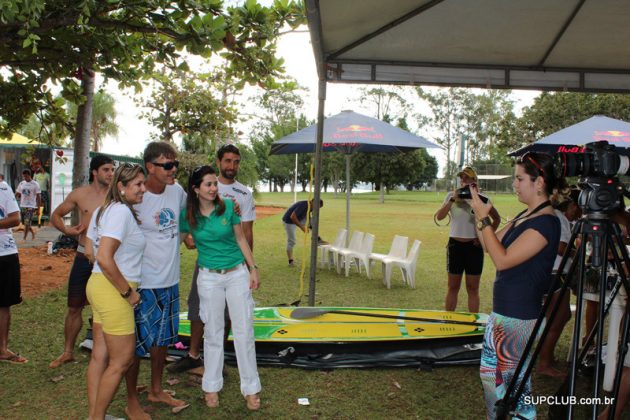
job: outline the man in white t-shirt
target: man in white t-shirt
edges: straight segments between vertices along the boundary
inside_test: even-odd
[[[140,357],[150,352],[151,370],[151,384],[147,399],[152,402],[160,402],[175,407],[185,405],[184,401],[175,399],[162,388],[162,378],[167,352],[167,345],[178,343],[179,309],[180,252],[179,215],[186,205],[186,192],[174,181],[179,163],[176,159],[177,154],[171,143],[161,142],[150,142],[144,150],[144,162],[148,174],[145,184],[146,189],[142,203],[135,205],[140,221],[140,227],[146,239],[141,272],[141,283],[139,289],[141,302],[136,311],[136,355]],[[138,358],[127,375],[128,400],[127,413],[130,418],[144,417],[136,388],[139,363]]]
[[[250,247],[253,252],[253,224],[256,218],[256,212],[254,200],[251,192],[247,187],[236,180],[240,166],[241,158],[239,149],[230,143],[218,148],[216,164],[219,171],[218,184],[220,194],[223,199],[230,199],[238,203],[243,231]],[[172,364],[167,368],[171,372],[181,372],[203,365],[200,355],[200,347],[202,343],[204,325],[199,315],[199,297],[197,291],[197,285],[198,267],[196,266],[194,272],[188,300],[188,317],[191,327],[190,345],[188,354],[177,362]],[[225,324],[226,336],[230,328],[229,314],[226,310]]]
[[[27,359],[13,352],[8,349],[8,342],[10,323],[10,307],[22,302],[21,289],[20,267],[17,246],[13,238],[11,228],[20,224],[19,208],[12,190],[3,180],[0,184],[0,273],[3,273],[0,277],[0,360],[16,364],[28,363]]]
[[[22,216],[22,222],[24,226],[24,240],[26,240],[28,232],[31,232],[33,240],[35,239],[35,233],[32,227],[32,219],[37,214],[41,201],[41,191],[38,183],[32,179],[32,175],[30,169],[24,169],[22,173],[23,175],[23,181],[20,182],[16,190],[16,199],[20,201],[20,205]]]

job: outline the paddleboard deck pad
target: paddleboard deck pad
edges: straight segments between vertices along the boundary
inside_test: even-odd
[[[459,365],[479,365],[482,341],[487,315],[483,314],[410,309],[335,307],[298,308],[293,307],[262,307],[254,309],[254,331],[256,343],[257,363],[262,366],[278,366],[314,369],[416,366],[426,368]],[[179,331],[180,343],[169,348],[169,355],[176,357],[184,356],[189,343],[190,325],[186,313],[181,313]],[[225,359],[227,363],[236,364],[231,331],[225,349]],[[295,309],[315,311],[315,315],[304,319],[297,319],[291,316]],[[404,319],[381,318],[382,314],[387,316],[428,319],[424,321]],[[474,324],[470,325],[450,323],[454,321]],[[359,314],[368,314],[377,316],[363,316]],[[329,311],[343,311],[343,314]]]

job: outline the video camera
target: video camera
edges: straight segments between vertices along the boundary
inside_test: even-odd
[[[470,185],[466,185],[466,186],[460,188],[456,190],[456,194],[459,199],[472,199],[472,197],[470,189]],[[481,194],[479,194],[479,198],[483,203],[487,203],[489,199],[485,196]],[[470,184],[473,185],[477,185],[475,184]]]
[[[578,200],[578,204],[585,213],[599,213],[610,214],[624,208],[623,199],[625,192],[624,186],[619,180],[618,175],[630,175],[630,159],[618,153],[615,146],[604,141],[585,144],[583,153],[557,153],[554,162],[554,170],[556,177],[564,177],[579,176],[580,180],[578,184],[581,190]]]

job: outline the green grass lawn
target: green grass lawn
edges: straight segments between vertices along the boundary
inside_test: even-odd
[[[485,410],[477,367],[440,368],[429,372],[413,368],[313,371],[285,368],[260,368],[263,408],[257,413],[248,413],[240,393],[236,368],[229,367],[220,407],[212,412],[203,405],[201,386],[187,375],[165,375],[165,379],[176,378],[181,382],[165,388],[174,389],[179,397],[193,404],[178,416],[200,418],[215,415],[220,418],[360,418],[484,418]],[[317,271],[316,305],[442,309],[446,287],[445,250],[449,227],[434,224],[433,215],[443,200],[444,193],[417,193],[399,192],[386,195],[384,204],[378,203],[378,193],[355,194],[351,201],[351,228],[375,234],[374,252],[387,252],[393,236],[399,234],[422,241],[416,276],[416,290],[403,286],[399,272],[395,271],[391,290],[384,289],[378,265],[371,280],[352,272],[348,279],[326,269]],[[65,288],[25,302],[13,308],[10,348],[21,351],[31,362],[24,366],[0,364],[0,418],[87,418],[85,375],[89,354],[78,352],[78,362],[51,371],[46,366],[63,348],[62,330],[65,307]],[[271,306],[296,301],[300,287],[299,268],[288,268],[286,262],[284,232],[278,215],[255,222],[255,257],[261,273],[262,286],[254,295],[257,306]],[[338,229],[345,227],[345,195],[334,198],[332,194],[322,194],[325,204],[321,212],[320,237],[332,241]],[[196,253],[182,248],[181,307],[185,308]],[[490,312],[494,267],[487,257],[481,284],[481,312]],[[502,217],[513,217],[523,206],[511,195],[490,195]],[[259,193],[257,199],[258,205],[289,206],[294,196],[289,193]],[[552,395],[557,383],[551,379],[535,377],[534,388],[539,395]],[[125,405],[123,386],[109,409],[111,414],[122,416]],[[557,351],[561,358],[565,359],[570,332],[567,328]],[[168,418],[172,414],[165,408],[153,405],[151,413],[154,418]],[[309,261],[300,240],[295,252],[299,266],[303,260]],[[148,383],[148,362],[143,362],[140,383]],[[458,310],[467,310],[465,290],[461,290]],[[309,397],[311,406],[298,406],[298,397]],[[545,419],[547,407],[539,407],[539,416]],[[304,286],[308,291],[308,267]],[[299,194],[299,199],[305,199],[307,194]],[[309,299],[304,295],[301,302],[306,303]]]

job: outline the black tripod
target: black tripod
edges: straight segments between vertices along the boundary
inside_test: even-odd
[[[577,370],[585,356],[596,332],[597,336],[593,397],[599,397],[602,367],[601,358],[603,343],[604,320],[622,285],[627,295],[630,290],[630,284],[621,263],[625,261],[625,267],[630,267],[630,260],[618,225],[609,219],[608,215],[600,213],[592,213],[585,216],[577,222],[573,229],[567,250],[563,256],[552,286],[516,369],[515,373],[506,390],[505,397],[497,403],[497,419],[505,419],[509,415],[519,416],[514,413],[527,381],[531,374],[541,347],[555,318],[563,298],[569,291],[569,279],[573,278],[576,268],[578,271],[576,320],[573,334],[571,370],[567,378],[568,398],[563,398],[562,402],[574,402],[571,398],[575,396],[575,385]],[[578,355],[581,328],[580,323],[583,307],[584,282],[586,265],[586,247],[588,238],[592,243],[591,267],[601,268],[599,303],[606,302],[599,305],[599,312],[597,322],[590,333],[580,354]],[[621,379],[622,365],[627,350],[628,331],[630,312],[627,305],[622,326],[622,336],[618,350],[617,365],[613,391],[613,404],[608,418],[613,419]],[[574,248],[578,237],[582,239],[561,288],[557,299],[540,337],[538,335],[551,302],[551,293],[559,282],[569,259],[570,250]],[[620,275],[607,300],[606,291],[607,272],[606,267],[609,250],[612,254],[612,264],[616,265]],[[570,403],[551,413],[550,418],[572,418],[574,406]],[[598,405],[592,405],[592,419],[597,416]],[[524,371],[528,357],[531,352],[531,358]],[[617,343],[608,343],[609,348]],[[538,338],[536,347],[531,351]]]

